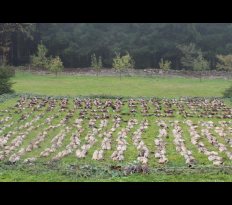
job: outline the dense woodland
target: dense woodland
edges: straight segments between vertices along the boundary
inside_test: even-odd
[[[144,68],[158,68],[161,58],[172,62],[172,69],[183,69],[180,59],[184,55],[177,46],[193,43],[196,45],[197,49],[201,49],[203,56],[210,64],[210,69],[216,69],[216,63],[219,61],[216,56],[218,54],[226,55],[232,53],[232,23],[0,23],[0,54],[4,55],[10,65],[18,66],[30,63],[30,56],[36,53],[38,44],[42,43],[48,48],[48,56],[59,56],[65,67],[70,68],[91,67],[91,55],[95,53],[98,56],[102,56],[103,66],[107,68],[111,68],[116,51],[122,54],[129,52],[135,62],[135,68],[139,69]]]

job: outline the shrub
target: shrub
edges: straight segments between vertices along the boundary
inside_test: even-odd
[[[98,60],[98,62],[96,57],[94,53],[91,57],[91,66],[92,66],[95,71],[96,69],[97,75],[98,77],[100,70],[101,72],[102,66],[102,57],[100,56]]]
[[[11,73],[9,68],[5,66],[0,66],[0,95],[10,93],[14,93],[14,90],[12,90],[12,85],[15,84],[11,81],[12,73]]]
[[[229,88],[224,91],[223,96],[223,97],[228,98],[232,98],[232,84]]]
[[[63,68],[63,64],[60,58],[57,56],[57,57],[52,59],[50,65],[49,64],[50,69],[50,73],[51,72],[56,74],[56,77],[58,73],[62,72]]]
[[[31,60],[31,63],[33,67],[46,68],[50,67],[49,66],[49,62],[50,64],[51,57],[49,58],[46,57],[48,51],[46,47],[45,47],[42,43],[38,45],[38,51],[36,55],[34,55],[30,56]]]
[[[124,77],[131,77],[133,76],[129,74],[125,74],[127,75],[124,75]]]
[[[199,56],[195,59],[194,60],[194,71],[198,72],[200,75],[200,81],[202,81],[202,72],[203,72],[209,69],[209,62],[206,61],[203,57],[203,55],[201,51],[199,51],[198,54]]]
[[[218,60],[219,58],[220,63],[217,63],[217,66],[216,66],[218,70],[227,70],[228,72],[228,78],[230,79],[232,67],[232,54],[230,54],[225,56],[221,55],[217,55]]]
[[[130,55],[129,54],[128,52],[125,56],[120,57],[120,53],[116,53],[116,57],[113,60],[113,68],[118,71],[119,71],[120,75],[120,79],[121,81],[121,77],[122,71],[123,71],[133,66],[132,63],[133,65],[133,61]]]
[[[162,70],[162,77],[163,79],[164,70],[169,70],[171,66],[171,61],[167,61],[167,59],[164,64],[163,58],[162,58],[159,64],[159,65]]]

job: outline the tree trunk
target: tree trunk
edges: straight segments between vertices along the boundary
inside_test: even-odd
[[[176,60],[176,70],[179,70],[179,63],[177,57]]]
[[[6,65],[7,65],[8,62],[9,64],[9,50],[10,52],[9,45],[9,41],[8,43],[9,36],[6,34],[4,41],[6,42],[2,43],[3,45],[2,44],[3,50],[3,64]]]
[[[17,36],[17,32],[14,32],[13,37],[12,45],[13,49],[13,64],[14,66],[18,66],[18,45]]]
[[[156,52],[154,55],[154,63],[153,67],[156,68],[157,56]]]
[[[215,64],[216,66],[215,59],[213,59],[212,62],[212,68],[215,69],[216,68]]]
[[[77,69],[79,66],[79,57],[77,57]]]
[[[4,52],[3,51],[2,60],[2,64],[5,65],[6,59],[5,60],[6,57]]]
[[[73,68],[74,66],[73,54],[70,54],[70,68]]]

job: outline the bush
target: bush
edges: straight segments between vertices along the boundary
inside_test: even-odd
[[[133,66],[131,65],[133,64],[132,61],[133,61],[130,55],[129,54],[128,52],[125,56],[120,57],[120,53],[116,53],[116,57],[113,60],[113,68],[118,71],[119,71],[120,75],[120,79],[121,81],[121,77],[122,71],[123,71]]]
[[[127,75],[124,75],[124,77],[131,77],[133,76],[129,74],[125,74]]]
[[[224,93],[223,92],[223,97],[228,98],[232,98],[232,85],[227,89],[226,89]]]
[[[56,74],[56,77],[58,73],[62,72],[63,68],[63,64],[60,58],[57,56],[57,57],[52,59],[50,65],[49,64],[50,69],[50,73],[51,72]]]
[[[95,71],[96,69],[97,75],[98,77],[100,70],[101,72],[102,66],[102,58],[100,55],[98,62],[96,57],[94,53],[91,57],[91,66],[92,66]]]
[[[12,90],[12,85],[15,83],[11,82],[11,80],[12,74],[9,68],[5,66],[0,66],[0,95],[10,93],[10,94],[14,93],[14,90]]]
[[[30,56],[31,60],[31,65],[34,67],[44,68],[48,68],[49,66],[49,62],[50,64],[51,57],[49,58],[46,57],[48,51],[46,47],[45,47],[42,43],[38,45],[38,50],[37,55],[34,55]]]

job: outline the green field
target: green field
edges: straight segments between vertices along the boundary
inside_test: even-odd
[[[153,115],[149,117],[143,117],[140,112],[142,109],[139,103],[136,109],[139,112],[132,116],[123,115],[123,122],[113,135],[115,141],[117,138],[117,133],[123,128],[127,126],[127,121],[131,119],[138,119],[138,125],[135,125],[129,133],[127,138],[128,148],[125,152],[125,161],[121,162],[112,161],[110,157],[117,144],[116,140],[113,144],[112,150],[105,151],[105,161],[95,162],[92,158],[94,151],[100,148],[103,138],[96,136],[98,142],[89,149],[85,159],[79,159],[73,154],[64,157],[57,163],[58,167],[62,172],[50,170],[43,164],[49,161],[66,147],[70,142],[71,135],[76,129],[71,130],[64,139],[62,147],[58,148],[51,156],[44,158],[39,158],[35,165],[31,167],[22,163],[25,159],[40,155],[41,151],[52,146],[51,140],[66,127],[72,127],[69,123],[63,127],[59,127],[53,131],[48,131],[48,136],[45,141],[41,143],[39,148],[25,154],[17,165],[4,165],[9,159],[9,157],[16,153],[22,148],[27,148],[30,143],[39,133],[49,126],[47,124],[41,125],[49,116],[59,113],[61,115],[57,119],[53,119],[51,124],[55,126],[68,114],[67,110],[58,113],[59,106],[55,107],[54,111],[46,112],[44,107],[30,114],[29,118],[10,127],[6,127],[0,135],[5,134],[26,123],[31,121],[36,116],[45,112],[45,117],[39,119],[33,126],[42,125],[36,130],[30,131],[20,147],[13,151],[4,161],[0,162],[0,181],[213,181],[231,181],[231,176],[229,171],[222,168],[204,173],[204,166],[213,167],[212,164],[203,153],[198,153],[197,147],[190,142],[191,137],[188,132],[189,127],[183,123],[184,119],[181,114],[174,114],[176,118],[164,117],[157,117],[152,113],[155,109],[153,105],[147,100],[147,104],[151,108],[148,113]],[[138,97],[142,96],[147,97],[174,98],[185,97],[221,97],[224,90],[231,85],[231,80],[226,82],[221,79],[210,80],[205,78],[201,84],[198,79],[170,78],[165,78],[123,77],[122,82],[116,77],[65,76],[43,76],[26,73],[17,72],[15,79],[13,77],[15,93],[31,93],[39,95],[47,95],[64,96],[69,95],[73,97],[80,95],[98,95],[125,96]],[[165,139],[167,142],[167,151],[166,155],[169,160],[168,164],[162,165],[154,158],[154,154],[150,153],[149,167],[154,168],[162,166],[176,169],[180,167],[186,168],[185,158],[178,152],[177,152],[173,143],[174,138],[172,134],[173,127],[170,124],[169,120],[179,120],[181,128],[185,131],[183,135],[187,149],[192,151],[195,158],[198,162],[196,170],[175,171],[170,176],[168,172],[152,172],[146,175],[136,174],[124,176],[119,172],[113,172],[104,177],[107,165],[115,165],[125,167],[129,164],[135,162],[140,152],[132,143],[131,134],[137,131],[142,120],[148,119],[150,125],[146,131],[142,136],[142,140],[153,153],[156,149],[154,142],[158,135],[160,128],[155,121],[159,119],[165,120],[169,127],[168,131],[169,139]],[[85,165],[100,166],[102,170],[93,178],[80,175],[77,178],[77,173],[69,174],[69,170],[66,168],[69,163],[81,166]],[[127,98],[125,104],[121,109],[120,113],[114,112],[111,107],[107,108],[111,116],[108,120],[108,126],[101,131],[103,132],[111,128],[113,124],[112,120],[114,114],[131,114]],[[15,114],[13,109],[9,112],[13,115],[13,119],[8,122],[1,122],[0,127],[19,120],[22,114],[28,112],[32,112],[31,108],[28,108],[19,114]],[[187,118],[197,124],[200,119],[207,121],[211,120],[215,125],[220,126],[219,121],[223,119],[212,118],[198,118],[195,113],[192,118]],[[9,106],[13,107],[20,98],[14,98],[6,101],[0,105],[0,111],[8,109]],[[89,120],[85,119],[83,123],[83,128],[87,129],[81,134],[81,146],[86,142],[85,138],[91,129],[87,127]],[[214,147],[203,136],[201,140],[210,151],[219,151]],[[228,166],[232,166],[232,164],[224,152],[219,152],[219,156],[223,158]],[[79,116],[80,110],[75,110],[74,115],[68,122],[73,124]],[[225,140],[212,130],[212,132],[217,138],[218,142],[226,145]],[[73,100],[70,98],[68,107],[71,111],[74,105]],[[12,141],[17,135],[11,136],[7,144],[10,145]],[[3,116],[0,119],[9,116],[8,113],[0,112]],[[93,120],[89,109],[86,116]],[[225,101],[227,106],[232,107],[230,101]],[[160,100],[163,109],[160,113],[164,114],[165,109]],[[95,126],[99,127],[100,121],[98,119]],[[228,151],[232,151],[232,148],[227,145]],[[183,104],[185,109],[190,112],[186,105]],[[26,128],[17,132],[26,132]],[[199,126],[198,132],[204,128]],[[103,104],[107,99],[102,99]],[[228,123],[230,119],[224,119]],[[41,168],[36,171],[37,166]],[[199,112],[203,112],[203,108]]]
[[[226,88],[230,87],[232,80],[225,81],[222,79],[204,79],[201,83],[199,79],[179,78],[167,78],[163,79],[159,77],[123,77],[121,82],[119,77],[74,76],[58,76],[58,77],[47,75],[37,75],[28,73],[16,72],[16,77],[12,80],[17,83],[12,88],[18,93],[31,93],[41,95],[57,95],[55,96],[69,95],[74,97],[78,95],[82,95],[86,96],[91,95],[101,95],[103,94],[115,96],[148,97],[170,98],[183,97],[221,97]]]

